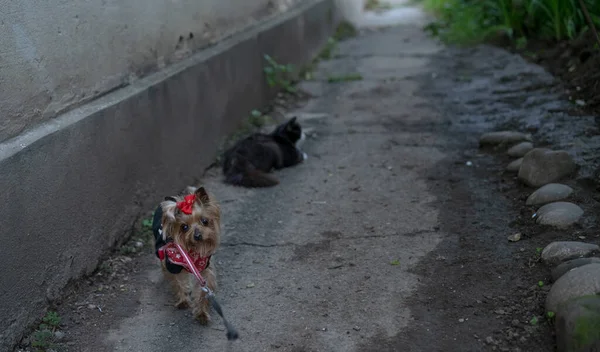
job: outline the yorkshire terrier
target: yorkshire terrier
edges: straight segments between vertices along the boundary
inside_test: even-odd
[[[172,284],[176,298],[175,307],[182,309],[192,306],[194,317],[202,324],[207,324],[210,320],[209,312],[210,308],[206,294],[194,276],[167,256],[160,257],[159,253],[162,248],[171,242],[177,243],[188,253],[202,277],[206,280],[206,284],[213,292],[216,288],[216,272],[210,258],[219,246],[220,240],[220,208],[213,196],[208,194],[204,188],[188,187],[186,196],[166,197],[155,211],[152,226],[155,239],[156,255],[160,258],[164,276]]]

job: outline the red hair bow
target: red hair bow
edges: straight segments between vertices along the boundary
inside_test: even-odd
[[[177,203],[177,207],[184,213],[190,215],[188,214],[192,214],[193,206],[193,205],[195,201],[195,194],[191,194],[186,196],[185,196],[183,201]]]

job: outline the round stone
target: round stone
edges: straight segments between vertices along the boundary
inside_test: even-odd
[[[536,213],[537,223],[543,225],[547,225],[562,228],[568,227],[579,220],[583,214],[583,210],[575,204],[568,202],[555,202],[542,206]]]
[[[512,157],[522,157],[526,154],[533,149],[533,144],[530,142],[522,142],[508,149],[507,154]]]
[[[491,145],[508,144],[512,144],[524,141],[531,141],[531,135],[520,132],[514,131],[497,131],[483,134],[480,138],[480,146]]]
[[[600,296],[594,295],[576,298],[560,305],[556,314],[556,322],[555,326],[558,351],[600,351]]]
[[[562,276],[569,271],[575,268],[580,267],[584,265],[596,263],[600,263],[600,258],[591,257],[593,258],[579,258],[566,261],[560,264],[551,270],[552,281],[556,281]]]
[[[526,201],[526,205],[540,205],[558,201],[562,200],[568,197],[572,194],[573,190],[571,187],[561,184],[555,183],[551,183],[541,187],[530,195]]]
[[[546,311],[556,312],[560,305],[572,299],[584,296],[600,294],[600,264],[595,263],[582,266],[571,270],[558,279],[552,286],[546,300]]]
[[[506,170],[510,172],[518,172],[520,168],[523,161],[523,158],[520,158],[513,161],[507,165]]]
[[[549,244],[542,250],[541,257],[543,262],[550,266],[554,266],[572,259],[590,257],[600,252],[600,248],[598,245],[575,241],[557,241]]]
[[[555,182],[573,173],[576,169],[576,165],[571,156],[565,151],[554,151],[543,148],[535,148],[527,153],[523,158],[523,161],[518,174],[519,179],[529,186],[534,187],[540,187],[546,184]]]

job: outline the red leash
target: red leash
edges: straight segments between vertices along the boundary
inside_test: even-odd
[[[240,336],[236,330],[225,318],[219,303],[216,300],[213,292],[207,285],[206,280],[201,276],[200,272],[194,262],[189,255],[179,244],[173,242],[172,241],[159,249],[159,256],[160,260],[164,260],[167,255],[166,252],[173,246],[177,249],[178,253],[170,252],[171,256],[176,256],[176,259],[181,259],[176,255],[180,254],[184,261],[182,265],[185,269],[193,274],[197,278],[200,283],[201,288],[206,294],[207,299],[209,300],[215,310],[221,317],[225,326],[227,331],[226,335],[229,340],[235,340]],[[206,257],[204,262],[203,271],[208,264],[208,257]]]

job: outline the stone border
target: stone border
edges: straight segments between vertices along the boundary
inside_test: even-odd
[[[555,332],[558,352],[577,351],[594,351],[600,349],[600,246],[590,243],[569,240],[552,242],[544,247],[540,254],[540,260],[551,269],[552,283],[545,302],[545,318],[554,322]],[[480,147],[492,147],[496,150],[509,149],[505,152],[511,157],[520,159],[514,160],[506,167],[506,171],[518,174],[519,181],[536,190],[527,198],[526,206],[534,206],[538,209],[533,215],[537,224],[549,226],[565,230],[577,223],[584,214],[584,210],[577,205],[566,201],[574,191],[571,187],[557,182],[574,175],[578,167],[568,151],[534,147],[531,135],[516,131],[496,131],[483,134],[480,138]],[[520,234],[508,236],[508,240],[514,242],[520,240]]]
[[[213,161],[220,141],[235,129],[251,110],[265,105],[275,92],[267,86],[263,73],[263,54],[269,54],[280,62],[302,65],[314,57],[332,34],[340,18],[332,0],[319,0],[308,3],[230,38],[187,59],[52,120],[36,129],[0,145],[0,202],[2,221],[0,256],[2,301],[0,305],[0,350],[10,350],[28,327],[40,319],[51,302],[59,298],[62,290],[71,281],[93,272],[104,255],[127,237],[142,212],[152,208],[166,195],[178,192],[185,186],[197,183],[205,168]]]

